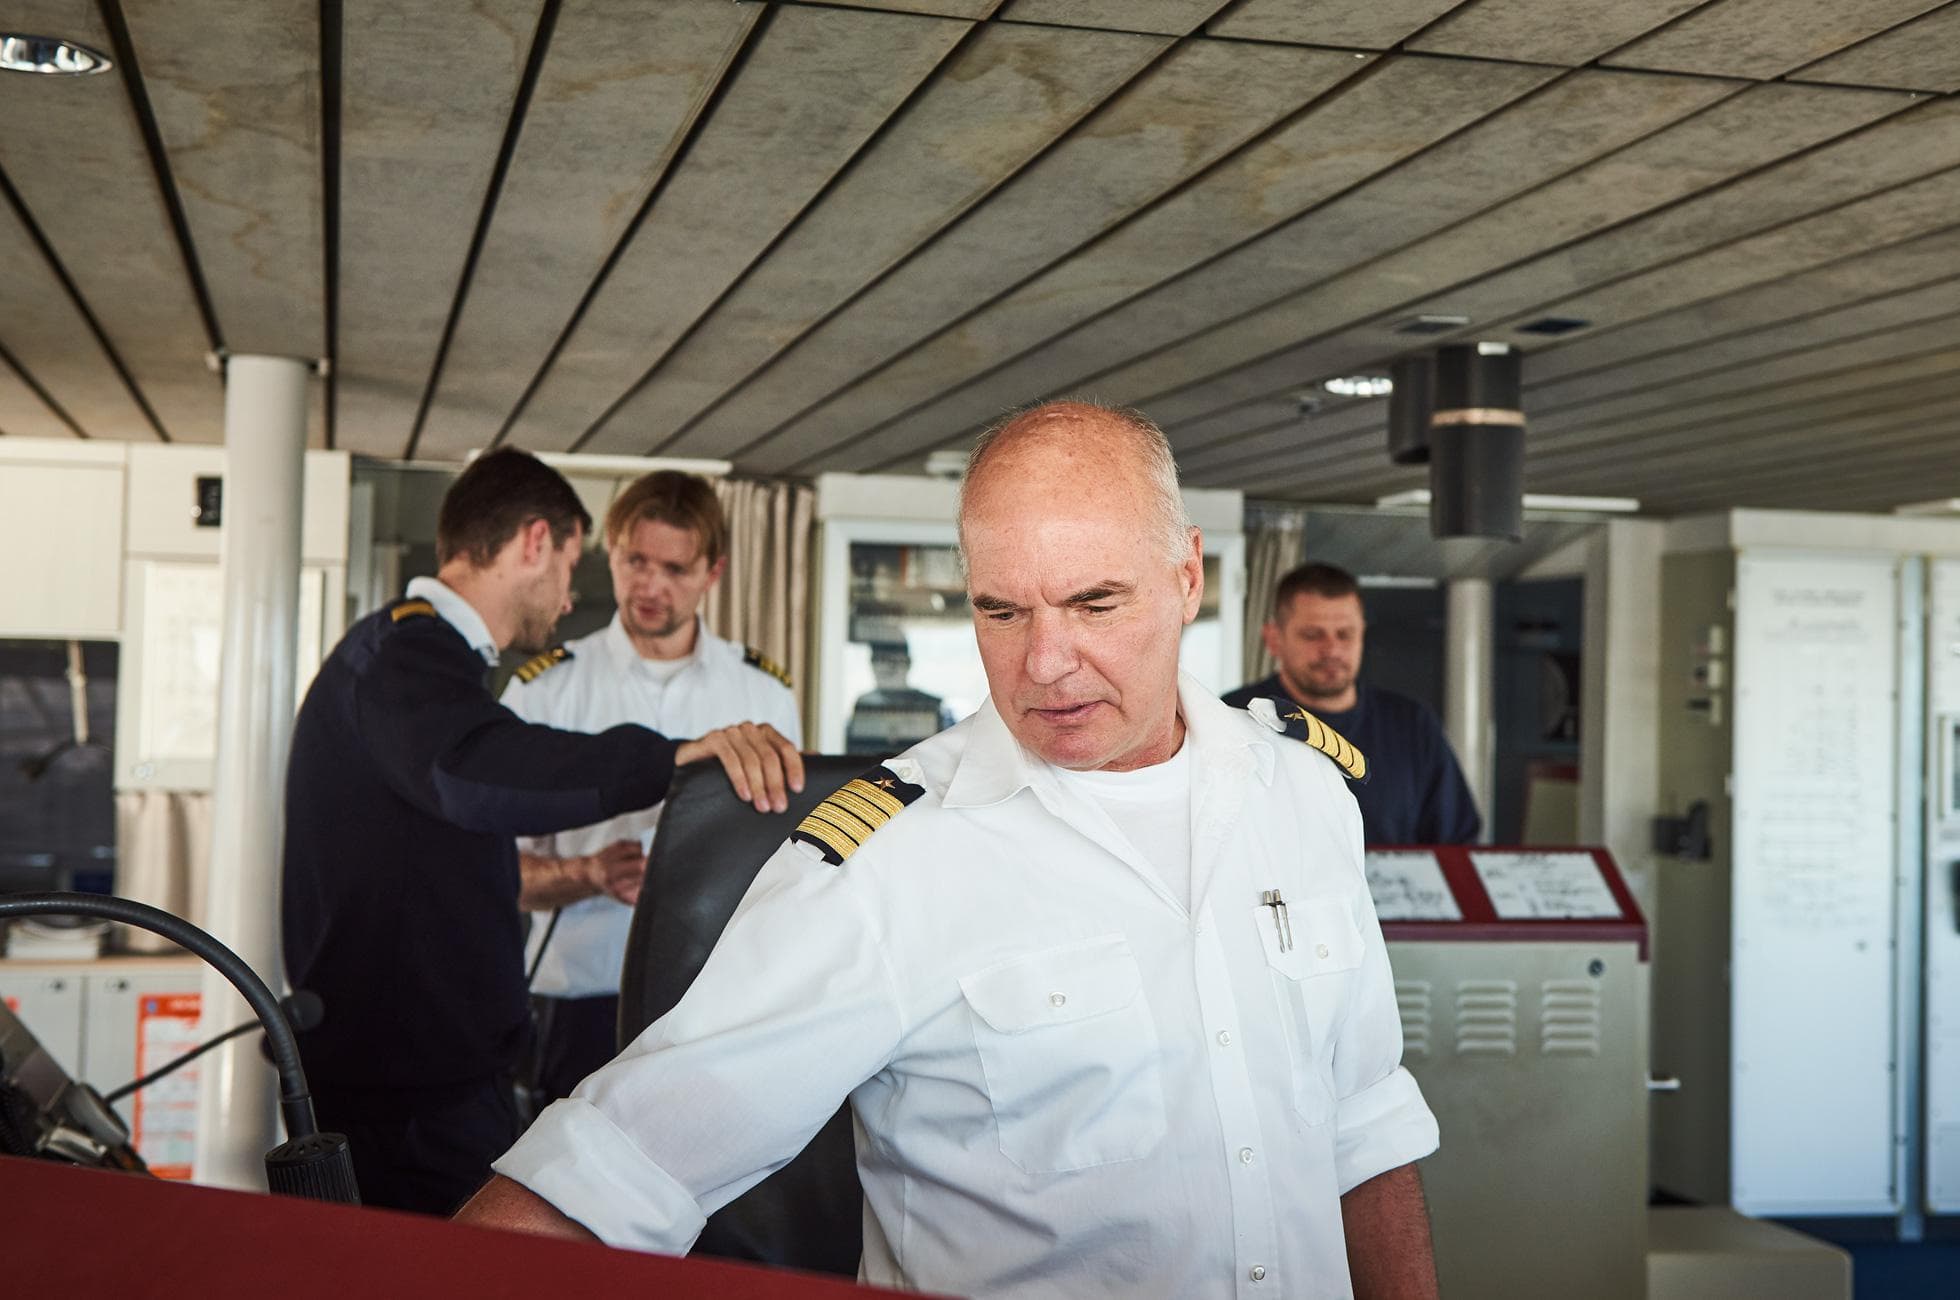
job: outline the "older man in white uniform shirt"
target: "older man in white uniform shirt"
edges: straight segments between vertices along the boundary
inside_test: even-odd
[[[874,1283],[977,1296],[1434,1296],[1435,1280],[1415,1160],[1436,1148],[1436,1123],[1400,1062],[1401,1030],[1386,953],[1363,875],[1361,819],[1333,760],[1282,729],[1278,715],[1230,709],[1176,670],[1179,636],[1202,598],[1201,545],[1183,518],[1167,444],[1142,417],[1064,402],[1017,416],[975,448],[961,506],[962,544],[991,701],[973,717],[909,751],[817,811],[763,869],[682,1003],[520,1139],[464,1217],[661,1251],[685,1251],[710,1213],[788,1159],[848,1095],[867,1205],[861,1277]],[[1315,739],[1359,767],[1351,750],[1323,732]]]
[[[605,535],[617,612],[607,627],[533,659],[516,672],[501,701],[521,718],[567,730],[596,732],[631,722],[671,735],[697,735],[743,723],[770,724],[793,744],[800,744],[799,710],[785,674],[761,654],[717,637],[707,629],[698,609],[728,566],[728,524],[710,483],[676,470],[643,475],[619,494],[606,514]],[[556,1099],[614,1056],[620,975],[634,903],[663,804],[581,829],[520,843],[524,908],[555,916],[534,921],[525,958],[539,1012],[537,1088],[544,1101]]]

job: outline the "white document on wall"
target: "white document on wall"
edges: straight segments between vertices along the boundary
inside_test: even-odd
[[[1752,1214],[1849,1214],[1893,1211],[1893,883],[1897,800],[1898,562],[1893,557],[1750,552],[1737,560],[1734,734],[1732,1027],[1733,1203]]]
[[[205,561],[178,562],[154,561],[142,565],[141,691],[138,742],[142,762],[210,761],[215,757],[224,600],[221,566]],[[299,586],[295,709],[320,663],[325,585],[322,571],[312,567],[301,570]]]
[[[1461,921],[1462,913],[1434,852],[1423,850],[1367,851],[1365,858],[1366,876],[1379,921]]]
[[[1499,920],[1536,919],[1621,919],[1624,915],[1591,853],[1577,852],[1472,852],[1469,856]]]

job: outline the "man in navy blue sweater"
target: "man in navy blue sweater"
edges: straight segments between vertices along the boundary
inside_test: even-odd
[[[525,452],[499,451],[474,461],[446,494],[438,520],[438,576],[411,581],[406,596],[356,623],[320,668],[295,723],[288,774],[282,906],[284,955],[291,986],[320,995],[324,1018],[299,1040],[322,1129],[347,1133],[365,1203],[446,1215],[488,1177],[489,1163],[519,1135],[510,1079],[529,1037],[517,837],[582,827],[662,800],[676,765],[713,758],[723,762],[740,796],[767,811],[787,808],[785,788],[801,789],[803,767],[794,746],[771,727],[745,724],[682,742],[627,724],[591,736],[523,722],[490,695],[488,676],[505,647],[542,650],[569,604],[571,580],[591,520],[566,480]]]
[[[1331,565],[1305,564],[1285,574],[1275,589],[1273,612],[1262,629],[1267,649],[1279,667],[1274,675],[1224,695],[1224,702],[1241,708],[1258,696],[1271,698],[1282,706],[1301,705],[1368,755],[1370,772],[1367,784],[1353,786],[1369,845],[1474,843],[1482,826],[1480,816],[1455,756],[1434,714],[1416,700],[1358,682],[1366,625],[1358,584],[1352,575]]]

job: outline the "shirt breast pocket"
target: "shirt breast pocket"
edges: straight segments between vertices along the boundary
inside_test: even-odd
[[[960,979],[961,990],[974,1015],[973,1032],[1003,1155],[1029,1173],[1061,1172],[1141,1158],[1165,1137],[1167,1122],[1158,1039],[1135,958],[1122,935],[1113,935],[1017,958]]]
[[[1352,983],[1363,958],[1363,941],[1346,897],[1320,897],[1287,904],[1283,917],[1275,918],[1275,908],[1263,905],[1251,909],[1282,1009],[1281,1023],[1287,1035],[1295,1108],[1307,1124],[1322,1125],[1333,1115],[1336,1102],[1333,1075],[1334,1046],[1351,997]]]

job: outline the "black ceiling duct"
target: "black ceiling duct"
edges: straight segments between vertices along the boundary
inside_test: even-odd
[[[1429,460],[1429,428],[1433,402],[1434,357],[1428,352],[1401,358],[1392,363],[1390,370],[1392,385],[1388,408],[1388,447],[1391,460],[1400,465],[1426,464]]]
[[[1502,538],[1517,542],[1522,539],[1524,422],[1521,406],[1521,355],[1507,344],[1486,342],[1441,347],[1435,354],[1433,401],[1429,434],[1432,535],[1439,538],[1464,536]]]

